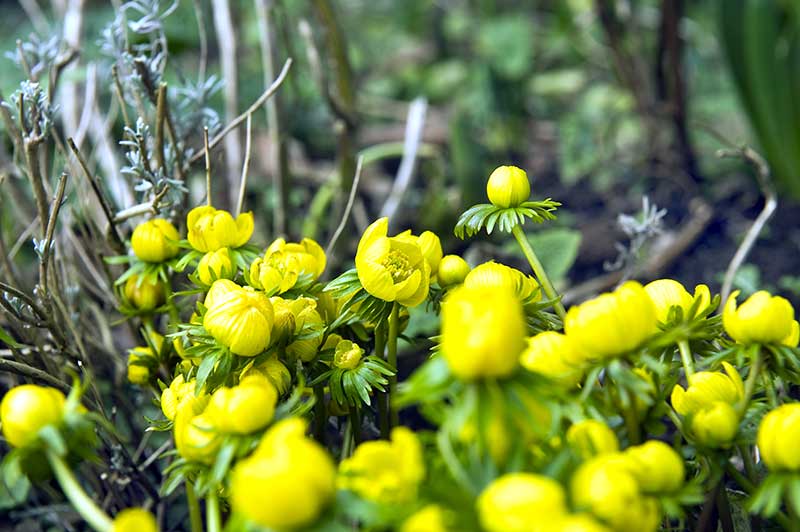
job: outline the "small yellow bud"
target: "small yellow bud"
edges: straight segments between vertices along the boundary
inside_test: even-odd
[[[342,340],[336,346],[333,360],[334,366],[338,368],[351,370],[357,367],[363,355],[364,350],[354,343],[348,340]]]
[[[440,505],[433,504],[429,504],[416,512],[406,519],[401,526],[399,532],[448,532],[447,521],[447,515]]]
[[[510,473],[495,479],[478,497],[476,504],[482,528],[488,532],[533,532],[549,530],[548,524],[567,513],[565,493],[560,484],[549,478],[539,475],[527,473]]]
[[[744,385],[737,370],[727,362],[722,362],[726,373],[716,372],[700,372],[693,374],[688,380],[690,386],[686,389],[679,385],[674,386],[671,396],[671,403],[676,412],[684,416],[695,413],[720,401],[733,406],[744,398]]]
[[[717,401],[691,415],[690,429],[699,443],[704,446],[714,448],[726,448],[730,446],[738,432],[739,422],[739,416],[733,406],[726,402]]]
[[[470,289],[465,285],[452,290],[442,302],[441,350],[452,372],[461,380],[472,380],[482,378],[503,378],[513,373],[519,364],[519,357],[525,347],[526,326],[520,301],[511,292],[504,290]]]
[[[213,425],[222,433],[248,434],[256,431],[267,425],[273,418],[278,397],[277,391],[270,381],[256,377],[247,377],[237,386],[232,388],[224,387],[218,389],[214,392],[206,409],[205,414]]]
[[[267,379],[273,384],[280,397],[288,391],[291,384],[292,377],[286,365],[277,358],[277,355],[272,355],[264,361],[258,366],[251,366],[240,374],[240,382],[249,377],[259,376]]]
[[[457,255],[446,255],[441,260],[439,264],[437,276],[439,284],[443,287],[450,287],[462,283],[470,271],[470,267],[466,261],[461,257]]]
[[[142,508],[126,508],[117,514],[113,521],[112,525],[111,532],[158,532],[158,527],[155,517],[148,511]]]
[[[614,432],[605,423],[595,420],[589,419],[576,422],[570,426],[566,434],[566,438],[569,445],[578,456],[585,460],[597,456],[610,453],[616,453],[619,449],[619,442]]]
[[[622,453],[634,464],[630,470],[637,480],[642,491],[651,494],[665,494],[674,493],[683,485],[685,473],[683,458],[671,447],[663,442],[656,440],[651,440],[641,445],[630,447]]]
[[[162,391],[160,403],[162,411],[167,419],[174,421],[178,411],[188,408],[195,415],[199,415],[205,408],[208,402],[209,397],[205,393],[195,397],[196,380],[192,379],[186,383],[183,375],[178,374],[173,380],[168,387]]]
[[[54,388],[28,384],[24,384],[13,388],[5,394],[0,405],[0,422],[2,426],[3,435],[12,447],[22,447],[34,439],[43,427],[60,423],[64,414],[65,398],[62,392]]]
[[[521,365],[528,370],[548,377],[569,387],[577,385],[581,378],[582,374],[580,367],[580,356],[575,353],[575,349],[571,341],[566,335],[553,331],[546,331],[527,339],[528,344],[520,359]]]
[[[204,316],[203,326],[216,340],[230,349],[232,353],[242,356],[251,357],[262,353],[269,344],[274,317],[272,306],[267,296],[248,287],[231,287],[227,284],[223,294],[218,294],[214,287],[219,283],[225,283],[224,280],[215,282],[206,298],[207,305],[210,297],[214,293],[211,305]]]
[[[791,338],[794,325],[794,310],[790,302],[781,296],[771,296],[767,291],[759,291],[750,296],[738,309],[736,299],[740,291],[735,291],[731,295],[725,305],[723,313],[723,324],[726,331],[731,338],[740,343],[747,344],[751,343],[780,344],[785,340]]]
[[[163,304],[166,300],[166,286],[162,281],[158,280],[151,282],[143,276],[133,275],[127,279],[123,290],[125,298],[130,305],[139,310],[144,312],[151,311]]]
[[[178,242],[180,238],[178,231],[167,219],[154,219],[139,224],[135,229],[131,238],[131,244],[134,254],[141,260],[145,262],[158,263],[163,262],[177,255],[179,251]]]
[[[188,241],[195,250],[203,252],[214,251],[224,247],[237,248],[246,244],[252,235],[254,228],[254,221],[252,212],[242,213],[234,220],[229,212],[222,210],[218,210],[211,206],[200,206],[191,210],[187,216]]]
[[[129,351],[127,366],[127,376],[129,381],[134,384],[141,385],[145,385],[149,380],[151,375],[151,371],[157,367],[158,363],[159,354],[162,348],[164,340],[163,336],[153,331],[150,335],[151,347],[150,345],[135,347]]]
[[[486,189],[489,200],[493,205],[503,208],[517,207],[524,202],[528,201],[531,193],[530,184],[528,177],[525,171],[515,166],[500,166],[492,172],[489,178]]]
[[[765,415],[760,424],[757,439],[758,447],[764,462],[770,470],[779,471],[783,470],[795,472],[800,471],[800,449],[797,445],[798,437],[800,437],[800,403],[787,403],[776,408]]]
[[[296,324],[295,323],[295,315],[292,308],[293,304],[293,300],[286,300],[280,297],[275,296],[270,298],[270,301],[273,306],[274,314],[274,321],[271,336],[271,340],[272,344],[281,344],[289,341],[295,333]]]
[[[689,311],[696,299],[700,299],[700,303],[698,307],[698,312],[705,310],[710,305],[710,292],[707,286],[703,284],[696,286],[694,295],[690,295],[681,283],[671,279],[660,279],[649,283],[643,287],[655,305],[658,321],[665,323],[668,318],[670,310],[673,306],[679,307],[683,310],[684,314]]]
[[[179,409],[175,417],[174,427],[174,435],[175,445],[179,455],[189,461],[211,464],[215,461],[217,452],[221,443],[220,435],[210,418],[204,414],[196,415],[192,407],[188,406]]]
[[[300,359],[305,362],[309,362],[316,357],[324,335],[324,321],[316,309],[316,302],[313,298],[303,297],[292,301],[290,307],[294,315],[295,327],[295,334],[302,336],[288,344],[285,350],[288,356]]]
[[[479,288],[491,290],[503,289],[512,291],[523,303],[535,302],[541,299],[538,282],[532,277],[524,274],[517,269],[492,261],[477,266],[468,273],[464,280],[464,285],[470,288]]]
[[[197,267],[196,273],[201,282],[205,285],[211,285],[215,280],[222,279],[230,279],[234,277],[236,269],[230,257],[229,248],[221,248],[215,251],[209,251],[202,257]]]

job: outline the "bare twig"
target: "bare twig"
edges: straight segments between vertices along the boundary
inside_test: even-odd
[[[56,388],[68,394],[70,390],[69,386],[44,371],[32,367],[25,364],[0,357],[0,369],[17,374]]]
[[[156,143],[155,148],[158,167],[166,174],[164,135],[164,129],[166,109],[166,95],[167,87],[166,83],[161,83],[158,88],[156,114]]]
[[[213,149],[228,133],[237,127],[246,120],[247,116],[255,111],[269,98],[276,92],[285,79],[292,64],[292,58],[286,60],[281,71],[278,76],[272,84],[247,110],[232,121],[218,134],[209,142],[209,149]],[[189,164],[193,164],[203,158],[204,154],[201,152],[196,152],[189,161]]]
[[[246,123],[246,137],[245,156],[243,164],[237,203],[235,214],[238,217],[242,210],[243,206],[249,171],[251,153],[252,135],[252,115],[248,115]]]
[[[64,196],[67,177],[67,173],[62,173],[59,180],[47,223],[44,243],[40,257],[40,287],[45,301],[50,295],[50,291],[48,281],[48,271],[54,232],[58,216]]]
[[[334,248],[337,241],[344,229],[355,199],[357,190],[361,175],[364,157],[360,155],[357,161],[355,173],[348,199],[342,217],[338,226],[332,236],[325,250],[326,255],[329,255]]]
[[[207,205],[211,206],[212,204],[211,172],[210,151],[208,131],[208,127],[204,127],[203,130],[204,147],[205,165],[206,188],[207,194]]]
[[[131,127],[131,123],[127,113],[127,106],[123,96],[123,90],[119,78],[118,69],[116,64],[113,64],[111,70],[112,76],[114,83],[115,94],[118,100],[122,113],[125,126],[129,128]]]

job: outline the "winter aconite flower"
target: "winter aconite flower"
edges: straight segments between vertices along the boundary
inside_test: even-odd
[[[560,484],[552,479],[539,475],[527,473],[510,473],[495,479],[479,496],[476,503],[478,513],[483,530],[490,532],[533,532],[549,530],[548,523],[567,513],[566,496]]]
[[[438,273],[438,269],[443,256],[443,251],[439,237],[434,233],[430,231],[423,231],[417,238],[417,242],[428,265],[432,276],[434,276]]]
[[[0,422],[2,426],[3,435],[12,447],[21,447],[33,440],[41,429],[48,425],[58,424],[63,418],[66,399],[62,392],[54,388],[28,384],[24,384],[13,388],[5,394],[0,405]]]
[[[391,302],[395,301],[406,307],[413,307],[424,301],[428,294],[431,270],[416,237],[406,233],[392,237],[387,236],[388,230],[388,218],[384,217],[372,223],[366,230],[360,239],[355,259],[356,268],[360,282],[366,291],[376,298]]]
[[[730,446],[737,434],[740,420],[737,411],[728,403],[721,401],[716,401],[691,415],[689,427],[697,442],[706,447],[713,448],[726,448]]]
[[[698,312],[705,310],[709,306],[711,297],[709,289],[706,285],[702,284],[695,287],[694,295],[689,294],[682,284],[672,279],[661,279],[651,282],[644,286],[645,290],[655,305],[656,313],[658,320],[663,323],[667,322],[670,310],[674,307],[680,307],[685,315],[693,305],[695,300],[699,299]]]
[[[503,289],[512,291],[522,302],[526,303],[539,300],[541,296],[538,283],[533,277],[524,274],[517,269],[492,261],[477,266],[468,273],[464,280],[464,285],[470,288],[479,288],[493,290]]]
[[[215,281],[219,279],[232,279],[237,271],[231,259],[228,247],[224,247],[217,250],[207,252],[201,259],[197,267],[196,273],[200,281],[205,285],[210,285]]]
[[[151,311],[163,304],[166,300],[166,295],[167,291],[165,283],[159,279],[153,280],[141,275],[132,275],[126,281],[124,286],[123,293],[128,304],[140,311],[146,312]]]
[[[494,205],[502,208],[517,207],[521,204],[529,199],[531,190],[527,174],[524,170],[514,166],[500,166],[492,172],[487,183],[486,190],[489,201]]]
[[[252,212],[240,214],[235,221],[229,212],[222,210],[218,210],[211,206],[200,206],[191,210],[187,216],[188,240],[193,249],[202,252],[215,251],[223,247],[234,248],[240,247],[247,243],[252,235],[254,228],[254,221]]]
[[[564,326],[565,333],[574,343],[579,351],[592,358],[602,359],[621,355],[637,348],[653,335],[657,330],[657,319],[655,306],[642,286],[635,281],[628,281],[611,293],[606,293],[569,309],[565,317]]]
[[[164,219],[153,219],[140,224],[135,228],[131,238],[131,246],[135,255],[144,262],[157,263],[163,262],[177,255],[179,251],[178,242],[180,238],[179,233],[172,223]]]
[[[599,455],[617,452],[619,449],[619,442],[614,432],[603,422],[592,419],[579,421],[570,426],[566,434],[567,442],[572,450],[580,457],[585,460]]]
[[[519,358],[525,347],[526,326],[520,301],[512,292],[506,290],[470,289],[465,285],[452,290],[442,301],[441,350],[452,372],[462,380],[472,380],[482,378],[500,378],[509,376],[519,366]]]
[[[354,343],[348,340],[341,340],[336,344],[333,361],[335,367],[345,369],[353,369],[357,367],[364,353],[364,350]]]
[[[429,504],[416,512],[406,519],[400,527],[399,532],[448,532],[447,521],[447,515],[440,505],[433,504]]]
[[[273,418],[278,397],[278,393],[270,381],[256,377],[249,377],[244,379],[236,387],[222,387],[216,390],[211,397],[205,412],[214,426],[222,433],[248,434],[256,431],[266,426]]]
[[[158,532],[158,527],[155,517],[148,511],[142,508],[126,508],[117,514],[113,521],[112,525],[111,532]]]
[[[356,492],[359,496],[378,503],[390,505],[410,503],[416,498],[418,487],[426,474],[421,445],[415,433],[404,427],[397,427],[392,430],[391,441],[379,440],[365,442],[358,446],[352,456],[341,462],[339,472],[339,484],[341,488]]]
[[[683,459],[673,448],[661,441],[651,440],[643,444],[627,448],[623,453],[632,463],[631,471],[636,478],[642,491],[651,494],[666,494],[673,493],[682,487],[684,481],[685,471]]]
[[[570,340],[567,336],[555,331],[546,331],[527,339],[528,344],[520,359],[522,366],[528,370],[548,377],[567,386],[575,386],[581,378],[580,358]]]
[[[259,257],[252,262],[249,273],[250,283],[253,287],[264,290],[269,294],[281,294],[293,288],[301,276],[307,276],[312,280],[317,280],[324,270],[326,265],[325,253],[316,241],[306,238],[299,243],[288,243],[280,237],[268,247],[263,258]]]
[[[739,343],[748,344],[752,343],[775,344],[790,343],[796,333],[797,323],[794,319],[794,310],[790,302],[783,297],[770,295],[767,291],[758,291],[748,298],[738,309],[736,299],[740,291],[734,291],[727,301],[723,313],[723,324],[728,335]]]
[[[282,362],[274,354],[258,365],[251,366],[242,372],[239,380],[242,381],[249,377],[260,377],[268,379],[273,385],[280,396],[286,393],[289,389],[292,379],[291,375],[286,365]]]
[[[549,530],[561,532],[611,532],[611,530],[598,522],[587,514],[574,514],[565,517],[554,522]]]
[[[152,370],[155,369],[158,363],[158,357],[163,345],[164,337],[157,333],[153,332],[150,335],[150,341],[152,345],[140,346],[134,348],[129,351],[127,367],[127,373],[128,381],[134,384],[143,385],[149,381]]]
[[[253,357],[264,351],[269,344],[273,320],[273,310],[268,298],[264,294],[247,287],[224,285],[225,292],[215,291],[214,286],[225,281],[215,281],[206,299],[206,304],[209,304],[209,296],[213,295],[212,301],[204,317],[203,326],[217,341],[229,348],[232,353],[242,356]]]
[[[288,418],[277,423],[266,432],[255,452],[249,457],[238,462],[231,475],[230,498],[233,510],[253,522],[263,527],[278,530],[296,529],[307,527],[313,523],[331,501],[335,493],[335,469],[332,461],[323,447],[305,436],[305,422],[299,418]]]
[[[463,258],[457,255],[445,255],[441,260],[439,264],[437,276],[439,284],[443,287],[450,287],[462,283],[470,271],[470,266]]]
[[[175,446],[180,456],[189,461],[211,464],[215,461],[217,452],[221,443],[220,435],[209,416],[204,413],[196,414],[192,406],[188,405],[179,409],[175,417],[174,426],[174,436]]]
[[[205,408],[208,402],[209,398],[206,394],[195,395],[196,382],[193,378],[187,382],[183,375],[179,374],[173,380],[168,387],[163,390],[161,396],[160,403],[162,411],[167,419],[174,421],[177,414],[180,410],[187,409],[191,410],[194,416],[200,414]]]
[[[673,389],[671,397],[672,406],[680,415],[687,415],[695,413],[710,406],[715,402],[720,401],[732,405],[741,401],[744,395],[744,386],[741,378],[737,370],[727,362],[723,362],[725,373],[704,371],[693,374],[688,379],[689,387],[685,389],[677,384]]]
[[[797,444],[800,433],[800,403],[789,403],[780,406],[766,414],[762,420],[758,430],[757,443],[762,459],[769,469],[775,471],[800,471],[800,449]]]

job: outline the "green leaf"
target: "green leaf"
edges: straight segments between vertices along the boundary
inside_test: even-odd
[[[20,344],[15,341],[10,335],[10,334],[1,327],[0,328],[0,341],[10,347],[15,349],[21,347]]]

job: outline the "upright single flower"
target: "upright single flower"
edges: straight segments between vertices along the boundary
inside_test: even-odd
[[[174,225],[167,220],[158,218],[150,220],[140,224],[135,228],[131,238],[131,246],[135,255],[144,262],[157,263],[163,262],[177,255],[179,251],[178,243],[180,236]]]
[[[228,211],[218,210],[211,206],[200,206],[191,210],[187,216],[188,239],[191,246],[196,250],[202,252],[215,251],[223,247],[234,248],[240,247],[247,243],[252,235],[254,228],[254,220],[251,212],[241,214],[234,220],[232,216]]]
[[[388,230],[388,218],[384,217],[372,223],[363,234],[358,245],[355,261],[359,279],[365,290],[373,296],[388,302],[395,301],[406,307],[413,307],[421,303],[428,296],[431,269],[416,238],[408,233],[391,237],[387,236]]]
[[[60,423],[64,414],[66,399],[62,392],[54,388],[30,384],[23,384],[13,388],[5,394],[0,405],[0,422],[4,436],[10,445],[14,447],[21,447],[35,439],[39,431],[46,426]]]
[[[542,298],[538,282],[531,276],[526,275],[517,269],[493,261],[489,261],[477,266],[468,273],[464,280],[464,285],[470,288],[479,288],[492,290],[503,289],[512,291],[523,303],[535,302]]]
[[[551,530],[549,523],[567,514],[566,497],[564,490],[558,482],[545,476],[528,473],[510,473],[496,479],[487,486],[479,496],[476,503],[478,513],[483,530],[490,532],[535,532]]]
[[[256,431],[266,426],[273,418],[278,397],[277,391],[269,380],[256,377],[249,377],[244,379],[235,387],[220,387],[212,395],[205,412],[214,426],[222,433],[248,434]]]
[[[704,310],[710,305],[711,295],[709,289],[705,284],[697,285],[693,295],[688,292],[680,282],[670,279],[660,279],[651,282],[644,286],[645,290],[655,305],[656,313],[659,322],[665,323],[668,318],[670,310],[674,307],[678,307],[682,309],[685,314],[693,305],[695,300],[699,299],[698,311]]]
[[[800,403],[788,403],[775,408],[764,416],[758,429],[757,444],[763,460],[769,469],[775,471],[790,471],[795,472],[800,471],[800,447],[797,446],[797,442],[800,437]]]
[[[715,402],[720,401],[734,406],[744,398],[744,384],[737,370],[727,362],[722,362],[725,373],[704,371],[696,373],[688,378],[689,388],[685,389],[680,385],[675,385],[671,395],[672,405],[676,412],[684,416],[695,413],[710,406]]]
[[[230,349],[232,353],[242,356],[251,357],[262,353],[269,344],[274,317],[272,305],[264,294],[256,291],[249,287],[232,287],[227,283],[223,286],[224,290],[214,290],[217,284],[225,281],[216,281],[212,286],[206,298],[206,304],[210,303],[208,297],[213,295],[211,305],[207,310],[203,320],[203,326],[216,340]]]
[[[215,281],[219,279],[230,279],[234,277],[236,273],[236,268],[231,259],[229,250],[226,246],[217,250],[207,252],[201,259],[196,269],[196,273],[201,282],[205,285],[210,285]]]
[[[740,291],[734,291],[727,300],[723,313],[723,324],[728,335],[736,341],[743,344],[757,343],[770,344],[797,344],[798,325],[794,318],[794,310],[790,302],[783,297],[770,295],[767,291],[759,291],[750,296],[738,309],[736,299]]]
[[[486,189],[488,198],[493,205],[503,208],[516,207],[529,199],[531,191],[528,177],[525,171],[515,166],[500,166],[493,171],[488,180]]]
[[[307,238],[298,243],[287,243],[283,238],[279,238],[268,247],[263,256],[252,261],[249,273],[250,283],[253,287],[264,290],[270,294],[281,294],[292,288],[303,275],[309,276],[313,280],[318,279],[326,267],[326,256],[320,245],[314,240]]]

